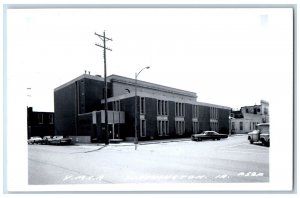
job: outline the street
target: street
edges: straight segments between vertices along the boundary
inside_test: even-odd
[[[57,146],[49,145],[28,145],[28,168],[28,181],[30,185],[53,184],[103,184],[107,183],[112,184],[141,183],[224,183],[255,182],[269,182],[269,148],[256,144],[251,145],[247,139],[247,135],[236,135],[228,138],[217,141],[210,140],[197,142],[186,139],[172,141],[168,140],[162,141],[140,142],[136,151],[133,143],[129,143],[111,144],[107,146],[94,144],[86,145]]]

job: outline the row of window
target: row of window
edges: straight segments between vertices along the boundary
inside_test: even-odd
[[[218,119],[218,109],[214,107],[210,107],[210,118],[213,119]]]
[[[164,100],[157,100],[157,115],[168,115],[169,113],[169,108],[168,101]],[[185,115],[185,103],[176,102],[175,105],[175,116],[180,117],[184,117]],[[145,114],[146,112],[145,98],[141,96],[140,101],[140,112],[141,114]],[[218,119],[218,109],[214,107],[210,107],[210,118],[213,119]],[[193,118],[195,118],[199,117],[199,106],[195,105],[192,105],[192,114]],[[120,101],[114,101],[113,103],[112,101],[113,109],[113,110],[118,111],[120,111]]]
[[[256,125],[260,123],[258,122],[250,122],[249,125],[250,132],[251,130],[255,130],[256,129]],[[244,130],[244,123],[243,122],[239,122],[239,130],[242,131]],[[232,125],[232,129],[235,130],[235,124],[233,121]]]
[[[40,113],[38,113],[38,124],[44,124],[44,114]],[[53,124],[54,122],[54,115],[52,114],[48,114],[49,118],[49,124]]]
[[[193,105],[192,108],[192,114],[193,118],[197,118],[199,115],[199,106],[195,105]]]
[[[169,122],[167,121],[162,120],[158,120],[157,123],[157,128],[159,137],[160,136],[168,136],[169,134]]]
[[[162,100],[157,100],[157,115],[168,115],[168,110],[169,112],[168,105],[168,101]]]
[[[183,103],[176,102],[175,105],[175,116],[185,116],[185,104]]]
[[[158,120],[157,123],[157,127],[158,135],[161,136],[168,136],[169,134],[169,121],[167,120]],[[181,135],[185,132],[185,121],[175,121],[175,128],[176,134]],[[145,137],[146,135],[146,120],[142,119],[140,121],[140,135],[141,137]],[[193,133],[198,133],[199,131],[199,123],[194,121],[193,124]]]

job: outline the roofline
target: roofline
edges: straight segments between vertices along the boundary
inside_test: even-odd
[[[184,95],[190,97],[197,98],[197,94],[194,92],[184,90],[171,87],[157,84],[139,80],[136,81],[139,82],[139,85],[137,86],[141,87],[162,91],[174,94]],[[117,82],[124,83],[132,85],[136,84],[135,83],[135,79],[130,78],[117,75],[114,74],[107,77],[112,82]]]
[[[143,97],[147,97],[151,98],[164,100],[164,99],[168,101],[179,102],[185,103],[187,104],[198,105],[212,107],[223,109],[231,110],[232,108],[230,107],[219,105],[208,103],[201,102],[195,101],[190,101],[186,99],[173,99],[169,97],[162,96],[156,97],[151,97],[151,94],[150,94],[143,92],[137,92],[137,96]],[[125,94],[113,97],[108,98],[107,101],[107,102],[111,102],[115,101],[129,98],[134,97],[135,97],[135,93],[128,93],[130,94]],[[104,99],[102,99],[101,101],[102,105],[104,103]]]
[[[96,80],[100,81],[104,81],[104,78],[103,78],[99,76],[95,76],[87,74],[83,74],[78,77],[66,83],[65,83],[58,87],[53,90],[56,91],[57,91],[70,85],[77,81],[78,81],[85,78]]]

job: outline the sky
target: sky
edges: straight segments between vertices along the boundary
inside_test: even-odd
[[[106,44],[113,51],[107,51],[107,75],[114,74],[134,78],[135,73],[144,67],[151,66],[149,70],[144,70],[139,76],[139,80],[160,84],[197,93],[198,101],[231,107],[235,109],[245,106],[259,104],[261,99],[275,103],[280,103],[282,97],[291,93],[293,72],[293,17],[291,9],[210,9],[198,8],[186,9],[182,8],[174,9],[143,9],[8,9],[7,14],[7,76],[8,104],[17,98],[25,100],[27,106],[32,106],[37,111],[54,111],[54,103],[53,94],[55,88],[83,74],[85,70],[90,71],[92,75],[104,75],[103,62],[103,50],[94,43],[103,43],[94,33],[102,34],[106,31],[106,36],[113,39]]]

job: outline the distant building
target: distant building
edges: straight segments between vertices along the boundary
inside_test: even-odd
[[[231,116],[232,117],[231,122],[231,129],[232,133],[247,133],[256,129],[256,125],[260,123],[269,123],[269,104],[267,101],[261,100],[261,104],[259,105],[247,106],[241,107],[241,109],[237,111],[232,111]]]
[[[27,126],[28,128],[27,133],[27,137],[28,139],[33,136],[38,136],[42,137],[45,136],[53,136],[54,134],[54,113],[52,112],[39,112],[33,111],[33,108],[31,107],[27,107]]]
[[[142,81],[138,81],[137,86],[137,131],[139,140],[160,139],[165,138],[188,137],[194,133],[198,133],[205,130],[214,130],[223,133],[229,133],[229,122],[228,118],[230,114],[231,108],[207,103],[197,102],[197,97],[196,93],[164,86]],[[82,142],[101,142],[105,139],[103,134],[105,120],[104,107],[104,81],[103,77],[84,74],[59,87],[54,90],[55,116],[55,133],[58,135],[68,135],[77,141]],[[135,133],[134,109],[135,105],[135,81],[136,80],[116,75],[107,76],[108,92],[108,129],[110,133],[110,138],[120,138],[126,140],[133,140]]]

